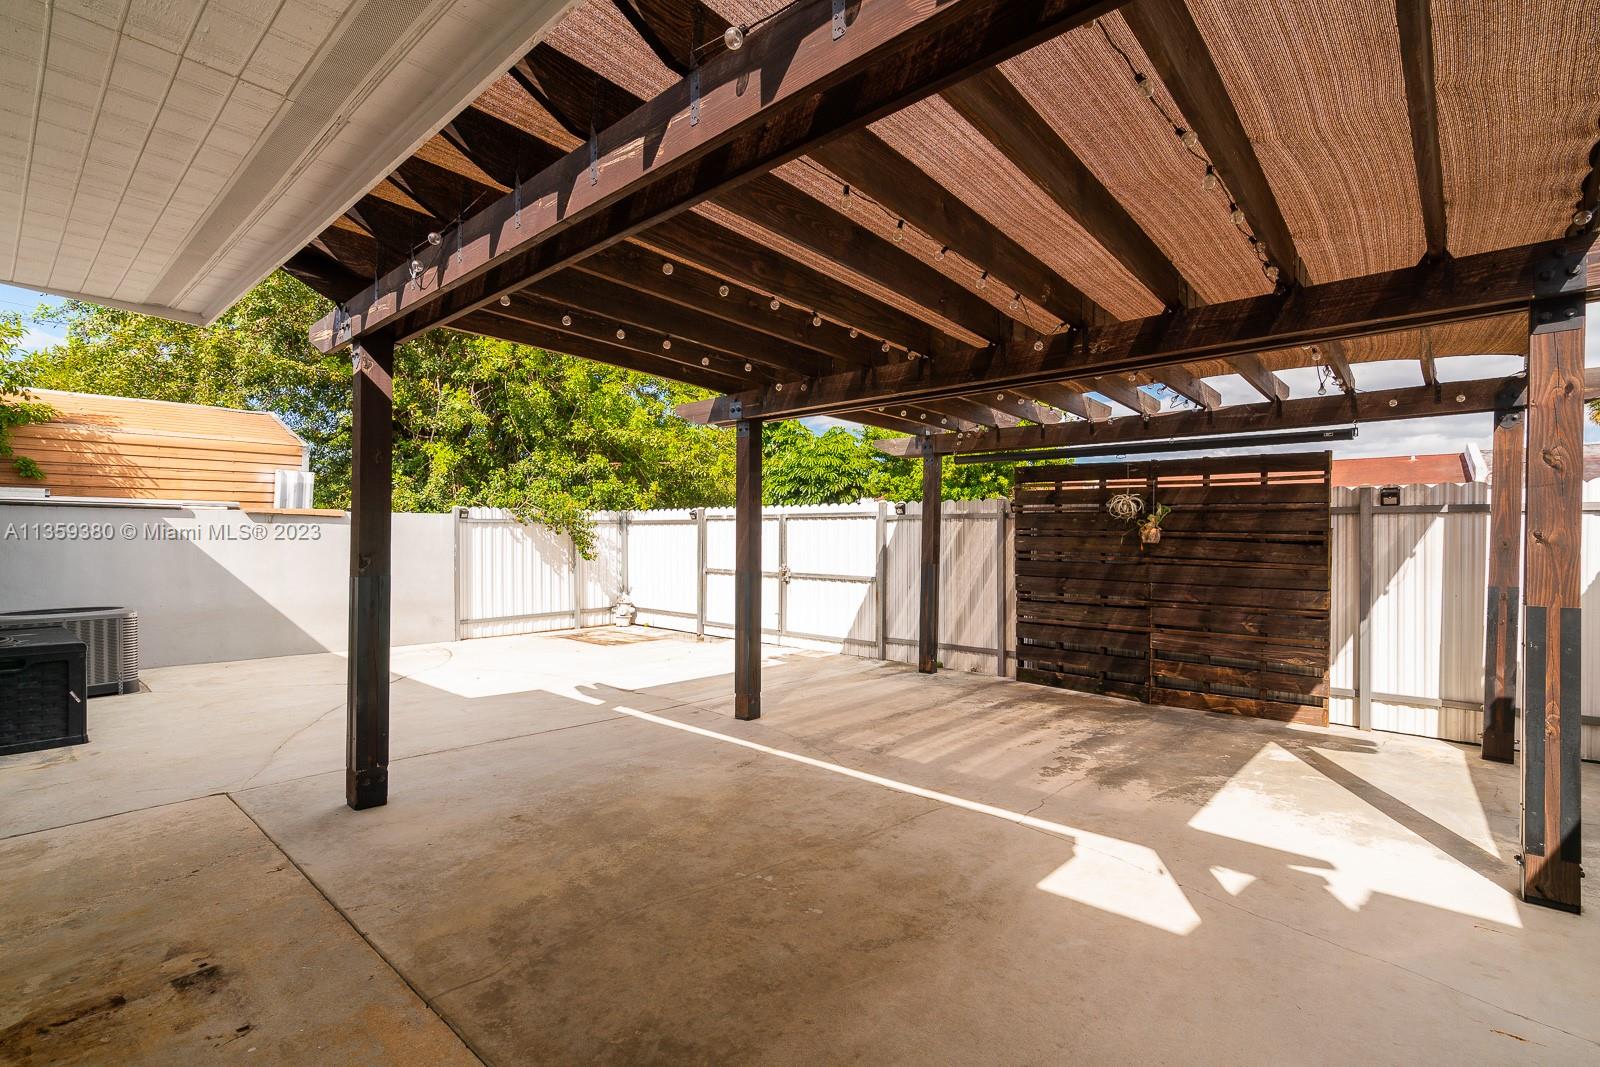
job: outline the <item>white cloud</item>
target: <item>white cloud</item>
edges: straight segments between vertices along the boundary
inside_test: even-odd
[[[29,326],[18,343],[22,351],[32,352],[61,343],[64,339],[64,335],[45,331],[35,326]]]

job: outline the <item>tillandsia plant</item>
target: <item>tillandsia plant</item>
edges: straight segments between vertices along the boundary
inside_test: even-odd
[[[1173,510],[1170,506],[1163,504],[1156,504],[1148,514],[1140,521],[1138,526],[1141,544],[1159,543],[1161,536],[1161,525],[1165,518]]]

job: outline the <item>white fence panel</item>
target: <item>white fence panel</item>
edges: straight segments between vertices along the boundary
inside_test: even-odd
[[[460,634],[464,639],[546,631],[572,627],[575,623],[575,550],[570,539],[541,525],[520,523],[510,512],[491,508],[468,508],[457,511],[458,543]]]
[[[626,593],[641,624],[720,637],[732,636],[735,524],[731,508],[596,515],[595,559],[576,561],[568,539],[489,509],[470,509],[458,518],[462,636],[470,637],[553,629],[609,622],[611,606]],[[1481,737],[1488,486],[1478,485],[1402,486],[1399,506],[1371,508],[1368,727],[1474,743]],[[916,657],[921,505],[863,504],[765,510],[763,525],[763,631],[768,642],[912,662]],[[940,661],[951,670],[1010,673],[1014,637],[1013,525],[1006,500],[944,503],[941,560]],[[1356,726],[1360,654],[1361,490],[1337,489],[1333,492],[1330,722]],[[1586,484],[1583,561],[1584,607],[1600,612],[1600,482]],[[1585,627],[1583,713],[1591,720],[1600,712],[1600,624]],[[1583,756],[1600,760],[1600,724],[1583,728]]]

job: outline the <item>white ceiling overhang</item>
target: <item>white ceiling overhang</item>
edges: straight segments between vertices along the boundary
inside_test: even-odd
[[[191,322],[209,322],[336,218],[537,42],[574,0],[8,0],[0,5],[0,281]]]

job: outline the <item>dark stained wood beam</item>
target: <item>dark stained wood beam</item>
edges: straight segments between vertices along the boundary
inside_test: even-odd
[[[1355,381],[1353,371],[1342,341],[1335,339],[1314,347],[1332,369],[1342,390],[1347,393],[1355,392]]]
[[[1139,373],[1139,380],[1147,384],[1162,385],[1204,410],[1214,410],[1221,406],[1220,394],[1202,379],[1182,367],[1171,366],[1162,368],[1156,373]]]
[[[738,387],[748,376],[736,377],[707,368],[686,365],[661,358],[662,353],[647,353],[609,341],[599,341],[527,321],[480,310],[451,323],[452,329],[527,345],[711,389],[724,391]]]
[[[824,318],[843,323],[909,351],[930,352],[941,333],[927,323],[900,310],[878,302],[853,285],[786,259],[768,248],[691,211],[660,224],[640,235],[642,242],[731,281],[779,297],[789,304],[820,313]]]
[[[762,527],[762,421],[750,420],[736,424],[735,577],[734,662],[735,718],[742,721],[759,719],[761,712],[762,583]]]
[[[1515,739],[1518,704],[1519,617],[1521,610],[1521,545],[1523,500],[1525,408],[1503,404],[1496,407],[1491,456],[1492,467],[1486,608],[1484,708],[1481,756],[1486,760],[1505,763],[1515,762]]]
[[[934,674],[939,665],[938,639],[939,635],[941,532],[942,520],[942,462],[939,454],[930,453],[923,456],[922,503],[920,526],[919,609],[918,636],[918,669],[920,673]]]
[[[986,404],[966,397],[952,397],[930,402],[923,406],[932,411],[962,419],[979,427],[999,428],[1019,425],[1021,420],[1007,412],[990,407]]]
[[[1579,297],[1568,295],[1540,300],[1531,305],[1527,384],[1526,503],[1524,523],[1523,741],[1522,896],[1526,902],[1578,913],[1581,902],[1582,861],[1580,827],[1582,624],[1582,507],[1584,468],[1584,305]]]
[[[1108,320],[1112,317],[1072,285],[949,193],[929,176],[866,129],[815,146],[809,155],[854,189],[865,193],[901,216],[915,228],[973,262],[983,264],[995,278],[1062,320],[1077,325]],[[716,42],[730,23],[714,10],[695,0],[687,5],[673,0],[615,0],[626,16],[644,25],[640,33],[659,56],[666,47],[673,69],[687,71],[696,24],[701,42]]]
[[[1123,419],[1097,424],[1074,422],[1050,426],[1023,426],[976,435],[942,434],[917,442],[881,442],[879,448],[894,455],[920,455],[928,448],[946,454],[1125,443],[1308,428],[1353,422],[1362,423],[1493,410],[1507,379],[1452,383],[1442,397],[1429,387],[1417,387],[1352,395],[1332,395],[1225,407],[1216,411],[1175,411],[1140,419]]]
[[[1003,391],[992,394],[982,394],[983,402],[1024,420],[1043,425],[1052,425],[1065,421],[1065,417],[1061,411],[1049,405],[1039,402],[1019,391]]]
[[[1419,368],[1424,384],[1436,387],[1440,385],[1437,366],[1434,354],[1431,336],[1425,334],[1422,340],[1422,350],[1419,356]]]
[[[1247,384],[1264,398],[1271,401],[1282,401],[1289,397],[1289,387],[1266,366],[1258,354],[1245,354],[1230,358],[1229,363],[1234,370]]]
[[[1073,386],[1096,392],[1140,415],[1149,415],[1158,412],[1161,404],[1156,398],[1138,388],[1136,383],[1128,380],[1128,376],[1104,375],[1073,381]]]
[[[524,290],[510,297],[508,305],[496,305],[493,312],[498,318],[515,320],[658,359],[667,364],[676,365],[698,375],[703,370],[725,379],[747,382],[770,381],[774,378],[771,368],[696,342],[692,339],[676,337],[653,328],[619,324],[615,317],[595,313]],[[750,371],[743,369],[748,361]]]
[[[348,298],[370,284],[371,279],[357,274],[338,259],[313,245],[309,245],[292,256],[284,265],[284,270],[325,298],[338,302]]]
[[[353,348],[352,443],[349,616],[347,659],[347,734],[346,803],[356,811],[387,804],[390,703],[390,612],[394,342],[388,334],[368,336]]]
[[[441,135],[484,172],[505,186],[514,186],[561,160],[565,154],[558,148],[540,140],[528,132],[476,107],[467,107],[442,129]]]
[[[1192,288],[1153,240],[1149,238],[1117,200],[1070,149],[1047,122],[998,69],[990,69],[945,90],[942,97],[1035,184],[1048,195],[1165,305],[1172,308],[1194,305],[1197,301]]]
[[[1025,5],[1002,0],[885,0],[856,7],[842,47],[834,37],[832,0],[802,0],[763,23],[739,50],[710,57],[694,78],[681,81],[524,183],[518,190],[463,222],[461,240],[424,252],[416,278],[402,266],[384,276],[371,294],[353,300],[311,328],[312,343],[325,352],[381,327],[392,327],[400,340],[441,325],[795,157],[821,141],[851,131],[1112,9],[1113,0],[1061,0]]]
[[[870,406],[886,401],[920,401],[970,393],[986,387],[1019,387],[1086,375],[1142,371],[1372,334],[1425,328],[1447,322],[1491,317],[1521,308],[1537,293],[1585,296],[1600,291],[1600,258],[1592,234],[1581,237],[1434,261],[1384,273],[1336,281],[1058,335],[1039,346],[1010,344],[965,355],[951,352],[930,360],[902,361],[814,380],[807,389],[753,391],[717,400],[705,414],[709,422],[726,423],[735,404],[746,416],[789,417]]]
[[[667,257],[626,241],[587,258],[574,269],[672,303],[696,315],[715,318],[780,342],[796,345],[848,365],[866,366],[884,361],[879,345],[863,334],[850,338],[848,329],[828,319],[814,326],[811,315],[787,304],[774,311],[767,296],[672,257]],[[663,274],[662,264],[672,262],[672,275]]]
[[[717,196],[715,203],[743,220],[897,294],[951,322],[975,339],[992,339],[1000,332],[1001,313],[994,307],[921,260],[854,222],[849,216],[774,175],[759,175]],[[592,111],[602,127],[623,118],[645,102],[584,68],[547,45],[539,45],[518,65],[540,89],[536,97],[543,106],[574,121]],[[780,251],[763,245],[766,257],[778,264],[794,263]],[[597,104],[593,84],[604,87]],[[712,21],[726,26],[719,16]]]
[[[1284,282],[1310,283],[1282,213],[1228,92],[1184,0],[1137,0],[1120,11],[1182,114],[1191,125],[1221,179]]]
[[[853,411],[840,413],[837,417],[867,425],[919,435],[963,429],[969,431],[976,431],[982,428],[962,420],[940,415],[922,407],[908,406],[903,408]],[[906,411],[902,417],[900,411]]]
[[[774,175],[763,175],[717,197],[716,203],[744,219],[902,297],[941,316],[980,339],[991,340],[1003,335],[1002,314],[987,302],[900,247],[851,221],[848,216]],[[779,258],[779,254],[769,250],[768,257]]]
[[[1439,131],[1439,121],[1434,69],[1434,47],[1430,0],[1396,0],[1401,65],[1405,87],[1407,112],[1428,255],[1436,258],[1448,255],[1448,230]]]
[[[1085,391],[1062,383],[1038,383],[1015,390],[1035,400],[1092,422],[1105,421],[1112,411],[1108,405],[1085,395]]]
[[[852,187],[862,191],[905,219],[908,224],[971,262],[983,265],[997,282],[1027,298],[1061,320],[1076,326],[1112,320],[1105,310],[876,136],[864,130],[815,147],[809,155]]]
[[[758,334],[714,317],[702,315],[600,277],[570,269],[549,277],[521,294],[539,297],[552,303],[577,309],[625,327],[660,333],[665,337],[718,351],[786,377],[824,373],[838,366],[833,360],[814,351],[789,342]]]

